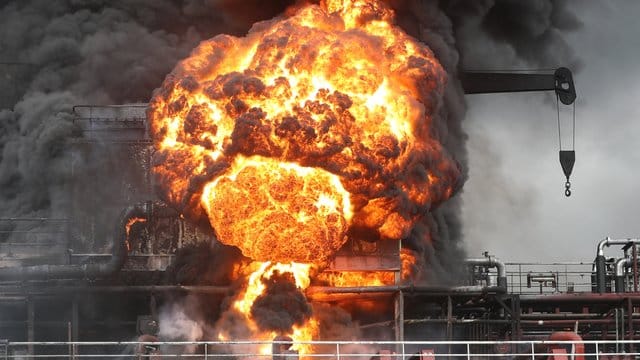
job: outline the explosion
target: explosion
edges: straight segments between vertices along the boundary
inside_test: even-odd
[[[371,241],[407,238],[414,225],[434,206],[449,198],[457,187],[461,174],[458,165],[444,150],[432,119],[441,107],[446,74],[428,47],[409,36],[393,24],[394,13],[384,2],[376,0],[326,0],[318,4],[301,5],[287,12],[286,16],[255,24],[246,37],[218,36],[202,43],[174,69],[154,95],[148,110],[152,136],[157,150],[154,168],[163,198],[193,220],[206,217],[221,243],[237,246],[245,256],[259,262],[259,270],[248,278],[248,287],[233,305],[250,320],[252,307],[271,275],[265,274],[271,262],[312,264],[317,269],[322,268],[349,237]],[[303,289],[309,284],[298,281],[301,271],[308,278],[311,266],[278,271],[293,274],[297,288]],[[382,277],[381,284],[393,281]]]

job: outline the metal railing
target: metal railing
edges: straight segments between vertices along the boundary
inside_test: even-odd
[[[2,343],[6,350],[6,354],[0,353],[0,358],[9,359],[157,359],[187,358],[192,359],[294,359],[298,358],[341,359],[378,359],[382,360],[409,359],[500,359],[540,359],[557,355],[563,355],[565,359],[592,359],[599,360],[630,359],[640,357],[640,341],[542,341],[406,341],[402,342],[386,341],[321,341],[299,342],[245,341],[188,342],[8,342]],[[292,344],[296,346],[309,346],[312,350],[308,352],[283,351],[282,353],[272,353],[272,349],[285,348]]]
[[[82,129],[84,135],[80,140],[88,141],[99,140],[111,142],[137,143],[142,144],[150,144],[150,140],[147,132],[147,122],[145,113],[147,104],[126,104],[122,105],[77,105],[73,107],[73,112],[75,116],[73,123]]]
[[[592,280],[591,278],[593,262],[567,262],[545,263],[524,263],[507,262],[506,264],[509,292],[517,294],[546,294],[580,292],[591,292],[592,286]],[[552,277],[556,281],[550,281]]]

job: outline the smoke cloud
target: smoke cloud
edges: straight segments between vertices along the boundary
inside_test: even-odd
[[[295,280],[291,273],[275,273],[271,278],[262,280],[266,287],[264,293],[259,296],[252,305],[251,311],[251,315],[261,330],[272,330],[282,332],[287,332],[291,330],[294,325],[302,325],[305,320],[309,318],[312,312],[310,306],[301,290],[296,287]]]
[[[102,146],[86,153],[70,146],[70,140],[82,139],[82,131],[74,121],[73,104],[115,104],[147,101],[169,71],[201,41],[219,33],[244,34],[255,21],[268,19],[284,12],[293,1],[221,0],[184,0],[86,1],[64,0],[52,2],[33,0],[4,2],[0,9],[0,62],[19,64],[2,67],[3,78],[11,80],[0,86],[0,97],[5,108],[0,110],[0,217],[67,217],[70,211],[69,185],[79,179],[95,185],[91,196],[108,203],[119,191],[116,186],[101,183],[126,154]],[[581,24],[569,10],[567,1],[465,0],[445,1],[389,0],[397,13],[397,23],[409,33],[429,46],[450,76],[436,126],[436,136],[459,163],[464,177],[468,172],[466,136],[461,125],[466,111],[463,92],[455,77],[460,68],[554,67],[560,65],[578,66],[579,62],[562,34],[578,28]],[[404,245],[420,252],[429,271],[423,274],[425,281],[452,282],[457,262],[464,257],[462,246],[463,230],[460,218],[461,198],[455,197],[424,217],[424,221],[414,228]],[[208,331],[199,327],[193,316],[183,313],[184,303],[179,306],[170,305],[161,313],[162,335],[172,339],[200,339]],[[192,264],[204,264],[203,255],[211,251],[184,253],[183,263],[174,265],[173,279],[180,283],[193,283],[200,279],[209,279],[213,283],[225,283],[227,278],[215,270],[217,266],[198,268]],[[317,314],[332,313],[334,319],[343,319],[326,331],[328,338],[349,335],[358,336],[346,315],[313,305]],[[14,224],[0,224],[0,230],[16,230]],[[116,200],[128,202],[133,199],[115,196]]]
[[[0,111],[0,216],[67,216],[70,201],[66,187],[74,178],[96,179],[90,174],[80,174],[86,169],[97,169],[85,163],[101,159],[102,153],[80,156],[69,149],[68,140],[83,136],[73,120],[72,106],[78,104],[113,104],[148,100],[153,89],[159,86],[166,73],[200,41],[219,33],[243,34],[255,21],[268,19],[284,12],[293,2],[281,0],[258,5],[255,0],[233,1],[94,1],[83,3],[69,0],[52,3],[33,0],[8,2],[0,10],[0,15],[4,20],[0,26],[0,61],[23,64],[6,69],[22,82],[0,88],[0,97],[19,100],[13,106]],[[538,0],[524,3],[511,0],[476,1],[466,0],[431,2],[412,0],[390,0],[396,12],[398,24],[409,33],[429,45],[450,76],[437,134],[449,152],[453,154],[467,175],[465,134],[461,126],[465,111],[463,94],[454,77],[459,68],[499,68],[522,65],[542,67],[579,63],[562,34],[579,27],[580,23],[570,11],[566,1]],[[428,262],[460,257],[462,232],[459,217],[460,199],[454,198],[428,216],[429,233],[416,229],[407,244],[426,254],[435,253]]]

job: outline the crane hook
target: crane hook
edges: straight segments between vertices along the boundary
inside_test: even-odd
[[[569,179],[573,169],[575,161],[575,150],[560,150],[559,155],[561,165],[566,178],[565,189],[565,196],[567,197],[571,196],[571,189],[570,191],[571,184]]]

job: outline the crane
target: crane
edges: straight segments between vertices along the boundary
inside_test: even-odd
[[[461,84],[466,94],[480,94],[514,92],[545,91],[555,91],[557,97],[560,102],[566,105],[574,104],[576,97],[576,92],[571,71],[565,67],[560,67],[552,73],[501,72],[466,71],[462,71],[460,75]],[[566,177],[565,190],[565,196],[569,197],[571,194],[570,186],[571,188],[570,178],[575,162],[575,149],[567,150],[559,149],[559,158],[561,166]]]

